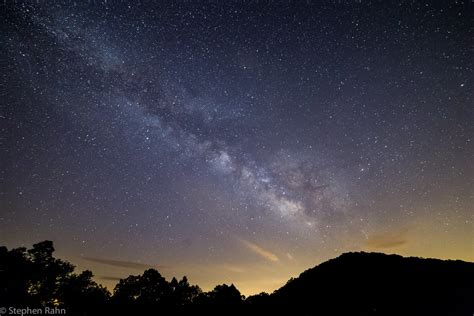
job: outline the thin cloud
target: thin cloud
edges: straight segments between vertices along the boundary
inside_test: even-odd
[[[405,232],[393,232],[389,233],[376,234],[371,236],[366,240],[365,245],[371,248],[382,249],[393,248],[401,246],[408,242]]]
[[[102,280],[115,281],[119,281],[123,278],[111,276],[101,276],[98,278]]]
[[[278,262],[279,258],[273,253],[269,251],[264,249],[256,244],[250,242],[245,240],[241,240],[242,243],[249,249],[263,258],[269,261],[274,262]]]
[[[237,266],[231,265],[222,265],[221,268],[223,268],[225,270],[235,273],[244,273],[245,271],[245,269]]]
[[[165,269],[168,267],[164,266],[153,265],[135,262],[125,261],[106,259],[102,258],[86,257],[82,257],[84,260],[97,263],[118,267],[136,269],[141,269],[139,270],[152,268],[159,269]]]

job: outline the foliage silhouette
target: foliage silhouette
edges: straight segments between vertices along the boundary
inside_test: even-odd
[[[90,314],[101,311],[106,305],[110,295],[106,289],[92,280],[92,272],[86,270],[78,275],[74,273],[74,266],[67,262],[53,257],[54,248],[52,241],[44,241],[33,245],[33,249],[19,248],[8,251],[7,247],[0,247],[0,306],[25,307],[35,308],[40,307],[66,307],[71,310],[73,314]]]
[[[184,315],[359,315],[473,315],[474,308],[474,263],[460,261],[412,258],[374,253],[347,253],[323,263],[302,273],[298,278],[292,278],[282,287],[271,294],[262,293],[245,298],[234,285],[218,285],[212,291],[204,292],[196,285],[190,285],[187,278],[167,280],[155,269],[148,269],[141,275],[128,277],[119,281],[111,295],[108,290],[94,281],[92,272],[86,270],[76,275],[73,264],[53,257],[54,248],[51,240],[34,244],[32,249],[20,248],[9,250],[5,247],[0,247],[0,306],[27,307],[65,307],[68,315],[159,315],[163,314]]]
[[[284,286],[273,293],[270,298],[272,307],[281,313],[290,312],[305,315],[330,314],[343,315],[347,314],[370,315],[473,315],[474,308],[474,263],[450,260],[446,261],[434,259],[406,258],[396,255],[389,255],[377,253],[360,253],[344,253],[337,258],[330,260],[304,272],[297,278],[291,280]]]

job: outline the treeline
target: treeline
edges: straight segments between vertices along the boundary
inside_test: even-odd
[[[54,249],[51,240],[33,245],[32,249],[20,248],[9,250],[5,247],[0,247],[0,315],[5,307],[23,308],[52,307],[64,308],[67,315],[245,315],[427,315],[474,315],[474,263],[460,261],[413,258],[375,253],[347,253],[307,270],[270,295],[265,293],[244,298],[234,285],[220,285],[205,293],[197,285],[190,285],[186,277],[167,281],[157,270],[149,269],[139,276],[130,276],[119,281],[112,293],[94,281],[91,271],[76,273],[72,264],[53,256]]]
[[[176,313],[182,312],[199,311],[207,313],[236,313],[244,307],[245,299],[234,285],[219,285],[209,292],[203,292],[198,285],[190,285],[185,276],[179,281],[175,278],[168,282],[156,269],[148,269],[140,276],[130,276],[119,281],[112,293],[102,286],[94,281],[92,272],[87,270],[76,274],[74,265],[66,261],[53,256],[54,249],[52,241],[44,241],[33,245],[32,249],[18,248],[9,250],[5,247],[0,247],[0,306],[12,306],[16,308],[37,308],[52,307],[65,308],[68,315],[100,315],[112,313],[131,313],[131,315],[153,311],[164,311]]]

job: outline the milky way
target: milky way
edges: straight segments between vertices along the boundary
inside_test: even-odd
[[[468,2],[436,4],[409,1],[389,4],[349,1],[315,3],[279,2],[241,2],[179,2],[166,4],[89,2],[79,3],[6,2],[2,6],[5,65],[2,103],[1,244],[19,246],[45,239],[54,240],[59,254],[97,273],[97,279],[112,287],[115,279],[135,272],[132,267],[160,266],[166,276],[186,274],[205,288],[221,282],[234,282],[246,293],[273,289],[293,274],[344,251],[362,250],[395,252],[411,255],[473,259],[473,171],[469,160],[473,157],[472,58],[468,45],[472,32]],[[103,263],[128,262],[109,270]]]

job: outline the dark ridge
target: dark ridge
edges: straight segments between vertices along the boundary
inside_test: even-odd
[[[46,241],[33,245],[33,249],[19,248],[10,250],[0,246],[0,307],[0,311],[10,312],[9,308],[39,308],[54,307],[65,308],[66,315],[287,315],[474,315],[474,263],[455,260],[426,259],[378,253],[353,252],[344,254],[305,271],[272,294],[263,293],[245,298],[234,285],[217,285],[212,291],[204,292],[196,285],[191,285],[187,278],[167,280],[155,269],[147,269],[140,275],[132,275],[119,281],[112,293],[94,281],[92,272],[84,271],[78,274],[72,264],[53,256],[54,249],[52,241]]]
[[[354,315],[369,315],[373,314],[388,315],[472,315],[474,311],[474,263],[455,260],[426,259],[414,257],[406,257],[376,253],[352,252],[344,254],[305,271],[297,278],[289,280],[286,285],[276,291],[271,295],[272,305],[281,311],[298,311],[298,314],[311,315],[341,314]]]

